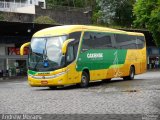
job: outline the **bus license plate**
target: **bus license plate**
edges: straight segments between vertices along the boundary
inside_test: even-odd
[[[48,81],[44,80],[40,82],[42,83],[40,84],[48,84]]]

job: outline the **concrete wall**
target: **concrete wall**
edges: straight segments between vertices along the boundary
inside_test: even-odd
[[[34,20],[35,19],[40,16],[48,16],[50,17],[58,23],[61,24],[91,24],[91,12],[83,12],[86,10],[82,11],[84,10],[71,10],[67,9],[69,10],[55,9],[41,9],[40,7],[36,6],[35,13],[36,13],[35,15],[33,14],[14,13],[10,12],[2,12],[0,13],[3,17],[4,15],[4,21],[17,22],[23,22],[32,23]]]
[[[91,12],[85,13],[84,10],[66,10],[58,9],[60,10],[52,9],[41,9],[40,7],[36,7],[36,17],[43,15],[47,15],[49,16],[58,23],[63,24],[91,24]]]
[[[0,55],[5,55],[5,46],[0,45]]]
[[[35,14],[35,6],[33,5],[29,5],[31,6],[20,7],[15,9],[17,10],[14,10],[18,13],[24,13],[31,14]]]
[[[1,12],[1,16],[5,17],[4,18],[3,22],[4,21],[15,22],[23,22],[30,23],[31,22],[32,23],[34,19],[34,15],[32,14],[26,14],[20,13],[6,12]]]

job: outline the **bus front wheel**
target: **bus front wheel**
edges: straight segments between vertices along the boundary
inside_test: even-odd
[[[88,87],[89,83],[89,74],[88,76],[87,72],[83,71],[82,73],[81,80],[80,87],[84,88]]]
[[[132,65],[130,68],[129,76],[124,77],[123,79],[126,80],[133,80],[135,75],[135,69]]]
[[[54,90],[58,87],[56,86],[50,86],[48,87],[52,90]]]

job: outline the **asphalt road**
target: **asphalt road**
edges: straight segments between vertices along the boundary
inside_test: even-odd
[[[135,76],[135,80],[129,80],[115,79],[109,83],[104,83],[100,81],[90,84],[89,88],[85,89],[78,88],[75,86],[69,86],[62,88],[58,88],[54,90],[49,89],[44,87],[30,87],[27,82],[26,78],[17,80],[6,80],[0,81],[0,114],[146,114],[160,114],[160,71],[153,71],[143,74]]]

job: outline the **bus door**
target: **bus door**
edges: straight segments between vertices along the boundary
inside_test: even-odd
[[[66,58],[66,63],[68,66],[67,65],[68,75],[68,83],[75,83],[80,82],[79,75],[79,74],[76,70],[76,59],[78,47],[78,42],[73,44],[72,43],[68,45],[67,49]]]

